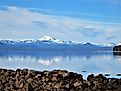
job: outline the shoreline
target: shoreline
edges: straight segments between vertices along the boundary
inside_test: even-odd
[[[110,91],[114,90],[115,91],[120,91],[121,89],[121,78],[107,78],[101,74],[97,75],[96,76],[92,74],[88,75],[87,80],[84,79],[81,74],[78,74],[73,72],[69,72],[66,70],[60,70],[44,71],[40,71],[25,69],[17,69],[16,71],[7,69],[4,69],[0,68],[0,91],[11,91],[15,90],[20,91],[106,91],[106,90]]]

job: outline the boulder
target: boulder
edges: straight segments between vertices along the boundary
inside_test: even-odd
[[[114,55],[121,56],[121,45],[117,46],[116,45],[113,49],[113,53]]]

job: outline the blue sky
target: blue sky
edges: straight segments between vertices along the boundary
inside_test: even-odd
[[[37,39],[45,35],[48,35],[63,40],[68,40],[84,42],[89,42],[99,44],[113,43],[111,42],[117,43],[121,42],[120,38],[121,30],[121,0],[1,0],[0,3],[0,39]]]

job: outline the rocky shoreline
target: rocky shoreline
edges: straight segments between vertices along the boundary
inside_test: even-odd
[[[37,71],[25,69],[21,70],[22,69],[17,69],[16,71],[4,69],[0,69],[0,91],[121,91],[121,79],[111,78],[107,78],[101,74],[95,76],[92,74],[87,77],[87,80],[84,80],[81,74],[73,73],[74,72],[69,72],[65,70],[61,70],[45,71]]]

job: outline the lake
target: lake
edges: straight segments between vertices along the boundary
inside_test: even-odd
[[[121,78],[121,76],[116,75],[118,74],[121,75],[121,57],[119,56],[113,56],[113,53],[111,52],[91,52],[85,51],[87,52],[73,51],[18,51],[14,50],[8,51],[7,50],[5,51],[1,50],[0,53],[0,68],[4,68],[16,70],[18,68],[22,69],[26,68],[34,70],[38,70],[40,71],[47,70],[62,69],[75,72],[83,75],[84,79],[85,77],[86,79],[87,75],[94,73],[92,74],[97,74],[101,73],[105,75],[106,73],[108,78],[109,77]]]

